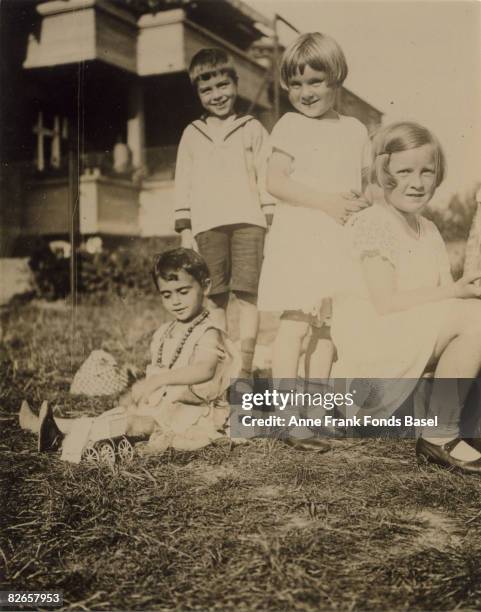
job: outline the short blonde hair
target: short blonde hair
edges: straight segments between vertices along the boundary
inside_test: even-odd
[[[281,60],[280,75],[280,85],[287,90],[289,81],[298,72],[303,73],[306,65],[315,70],[324,71],[327,75],[328,85],[341,87],[348,73],[347,62],[340,46],[333,38],[318,32],[301,34],[285,51]]]
[[[396,122],[382,128],[375,133],[372,140],[372,157],[369,175],[370,181],[384,188],[394,188],[397,183],[389,171],[389,164],[391,154],[417,148],[428,144],[433,147],[435,162],[435,187],[439,186],[444,178],[446,170],[446,162],[444,153],[438,140],[428,129],[414,122]]]

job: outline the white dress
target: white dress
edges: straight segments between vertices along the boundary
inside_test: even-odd
[[[173,368],[186,367],[195,361],[196,351],[213,351],[217,354],[217,348],[202,346],[203,339],[207,331],[214,329],[219,333],[219,344],[224,350],[224,358],[218,360],[216,371],[212,379],[204,383],[189,386],[185,385],[175,385],[163,387],[153,393],[145,404],[137,405],[131,400],[130,393],[125,396],[118,407],[108,410],[98,417],[81,417],[72,421],[72,425],[62,444],[62,460],[79,464],[83,450],[88,443],[96,426],[103,430],[109,427],[109,422],[114,422],[125,431],[129,415],[148,416],[152,417],[157,425],[149,440],[150,447],[160,452],[170,447],[182,450],[192,450],[200,448],[225,435],[223,432],[229,415],[229,405],[224,397],[232,379],[238,376],[240,369],[240,357],[233,344],[222,330],[215,326],[209,316],[202,322],[196,326],[184,344]],[[179,345],[179,339],[172,337],[168,334],[170,323],[166,323],[155,332],[151,344],[151,364],[147,365],[146,378],[156,375],[163,367],[168,367]],[[163,345],[160,364],[158,363],[161,344]]]
[[[225,396],[231,381],[239,375],[240,365],[240,357],[235,347],[224,332],[214,324],[209,316],[195,328],[185,343],[175,363],[175,369],[188,366],[195,362],[196,352],[199,348],[217,354],[217,349],[201,346],[203,337],[208,330],[216,330],[220,338],[219,343],[225,351],[224,358],[218,360],[216,371],[212,379],[204,383],[189,386],[185,385],[168,386],[160,389],[150,397],[146,406],[136,413],[152,416],[158,426],[149,439],[149,446],[158,451],[162,451],[169,447],[181,450],[192,450],[204,447],[214,440],[223,437],[229,414],[229,406]],[[146,377],[154,376],[171,361],[178,344],[178,339],[168,337],[170,323],[161,326],[154,335],[151,344],[151,364],[147,365]],[[162,364],[158,365],[158,360],[161,343],[163,343]]]
[[[406,384],[392,384],[389,392],[385,389],[383,411],[391,414],[412,391],[431,358],[438,336],[448,317],[455,301],[451,299],[427,303],[406,310],[383,315],[378,314],[369,298],[367,286],[364,281],[361,266],[362,258],[371,255],[378,255],[390,262],[395,270],[397,291],[404,291],[433,288],[452,282],[449,260],[443,240],[435,225],[424,217],[420,217],[420,231],[418,236],[406,231],[403,221],[386,204],[376,204],[354,216],[347,229],[350,233],[350,239],[353,274],[349,281],[349,288],[334,298],[331,334],[338,353],[338,361],[333,365],[332,378],[363,379],[405,379]]]
[[[343,227],[322,211],[279,202],[276,207],[273,224],[269,232],[263,266],[260,280],[258,305],[261,310],[274,311],[300,309],[308,313],[324,297],[329,297],[337,287],[336,253],[342,239]],[[292,157],[292,179],[324,193],[339,193],[361,190],[361,175],[366,146],[368,140],[366,128],[356,119],[339,115],[331,119],[311,119],[299,113],[288,112],[282,117],[273,129],[271,136],[271,148],[279,150]]]

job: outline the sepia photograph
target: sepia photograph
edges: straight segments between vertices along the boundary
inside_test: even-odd
[[[245,610],[276,611],[481,610],[481,3],[477,0],[0,0],[0,610],[138,611]]]

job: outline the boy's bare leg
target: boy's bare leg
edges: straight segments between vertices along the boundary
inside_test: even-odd
[[[258,332],[259,326],[259,315],[257,307],[257,297],[244,292],[236,291],[235,294],[237,298],[240,312],[239,321],[239,331],[242,365],[242,369],[240,373],[240,378],[251,378],[253,362]]]
[[[212,295],[208,300],[210,315],[214,323],[220,328],[225,331],[227,331],[227,308],[229,301],[229,293],[221,293],[223,294]]]

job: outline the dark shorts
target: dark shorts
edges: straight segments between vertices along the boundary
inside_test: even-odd
[[[262,265],[265,233],[265,228],[247,224],[237,224],[215,228],[196,235],[195,239],[200,253],[207,263],[210,272],[212,284],[211,295],[216,295],[232,291],[244,292],[257,297],[259,280]]]

